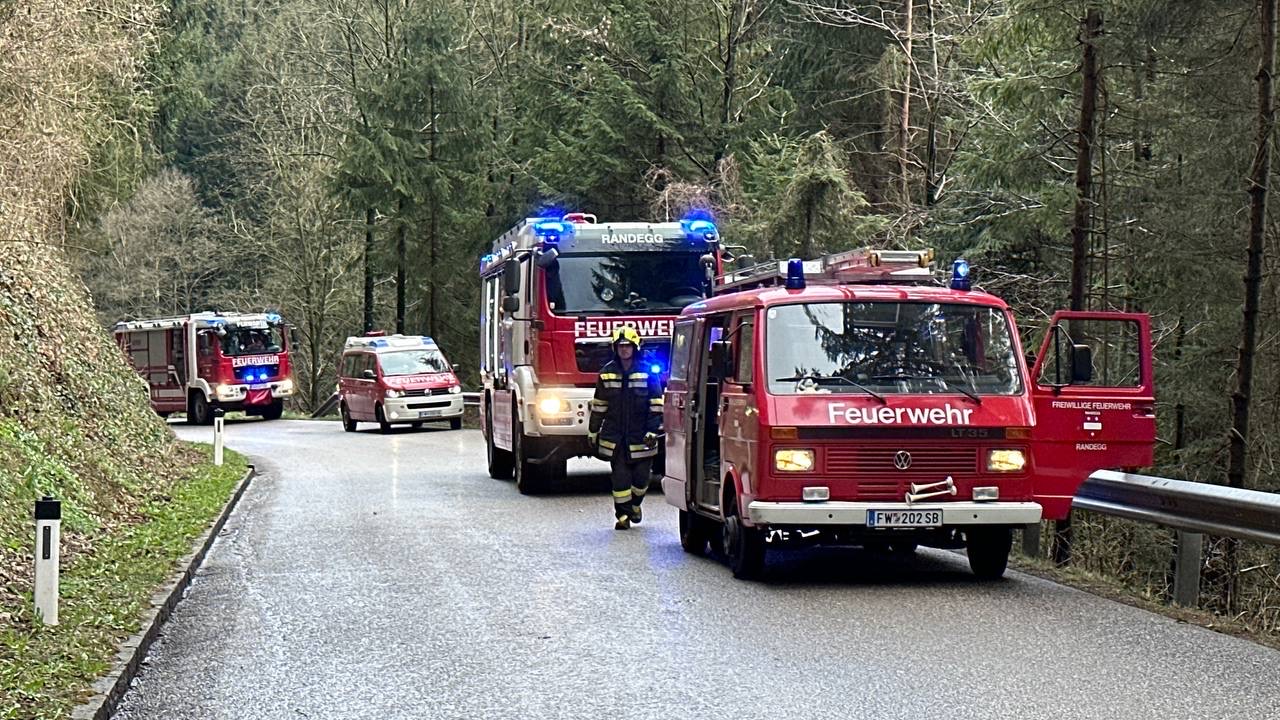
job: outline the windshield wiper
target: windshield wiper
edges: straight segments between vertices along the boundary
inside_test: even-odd
[[[819,384],[825,381],[836,381],[855,388],[859,389],[873,397],[882,404],[888,404],[884,396],[862,385],[842,376],[821,376],[814,374],[807,374],[784,378],[775,378],[774,382],[794,382],[798,384],[803,381],[808,380]]]
[[[961,386],[952,384],[942,376],[932,375],[891,374],[893,375],[884,375],[874,376],[870,379],[877,380],[933,380],[942,384],[945,390],[959,392],[979,405],[981,405],[982,401],[980,396],[974,392]]]

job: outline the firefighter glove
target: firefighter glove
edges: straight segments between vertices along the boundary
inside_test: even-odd
[[[652,448],[657,446],[658,442],[658,434],[651,432],[645,434],[644,439],[644,443],[646,447]]]

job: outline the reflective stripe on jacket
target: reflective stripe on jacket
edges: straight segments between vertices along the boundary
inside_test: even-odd
[[[588,432],[597,437],[598,456],[611,459],[621,446],[627,460],[640,460],[657,456],[658,446],[647,447],[643,440],[647,433],[662,434],[663,404],[662,391],[659,377],[640,370],[638,358],[630,372],[625,371],[616,357],[601,369],[590,406],[591,412]]]

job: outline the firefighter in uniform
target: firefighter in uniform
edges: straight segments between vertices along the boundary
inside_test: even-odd
[[[621,530],[641,522],[641,505],[648,487],[652,462],[658,451],[658,444],[662,434],[663,402],[659,376],[647,373],[639,358],[640,337],[634,327],[624,326],[614,330],[612,337],[613,357],[601,370],[590,406],[591,412],[588,437],[598,456],[611,462],[615,528]]]

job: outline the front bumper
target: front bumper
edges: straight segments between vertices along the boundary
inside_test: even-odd
[[[463,416],[464,406],[462,394],[414,397],[386,398],[383,403],[385,418],[391,423],[407,423],[459,418]]]
[[[754,525],[820,526],[825,525],[866,526],[868,510],[941,510],[943,514],[942,526],[985,525],[1018,525],[1040,522],[1043,507],[1033,502],[980,502],[964,501],[937,503],[869,502],[834,501],[816,502],[773,502],[753,501],[748,506],[748,515]]]
[[[222,384],[214,386],[214,400],[221,404],[242,403],[246,400],[249,390],[270,389],[272,399],[282,399],[293,396],[297,391],[291,379],[263,383],[245,384]]]
[[[555,387],[541,390],[535,393],[532,414],[534,420],[531,436],[587,436],[590,416],[589,404],[594,395],[594,388]],[[568,410],[545,414],[538,407],[538,401],[545,397],[556,397],[568,403]]]

